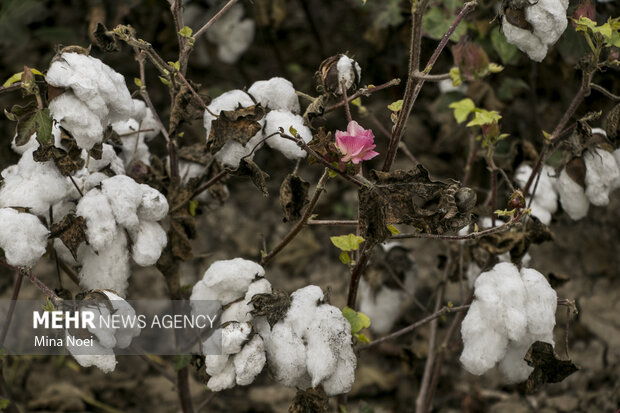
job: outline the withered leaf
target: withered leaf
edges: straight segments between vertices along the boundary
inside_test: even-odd
[[[376,240],[381,241],[390,235],[377,226],[384,227],[391,224],[406,224],[416,226],[421,232],[440,234],[451,231],[457,231],[470,223],[471,219],[470,211],[476,203],[475,192],[468,188],[464,188],[456,181],[431,181],[427,170],[419,164],[414,169],[407,171],[399,170],[392,172],[371,171],[370,175],[376,182],[375,186],[360,191],[360,202],[363,206],[360,211],[361,228],[374,228],[367,234]]]
[[[530,23],[526,20],[525,15],[525,10],[516,8],[512,8],[508,7],[509,8],[504,9],[504,14],[508,22],[513,25],[526,30],[532,31],[532,27]]]
[[[534,367],[534,371],[530,375],[526,383],[526,392],[531,394],[537,391],[540,387],[546,383],[557,383],[562,381],[567,377],[579,370],[571,360],[561,360],[555,352],[552,345],[548,343],[540,341],[535,341],[530,347],[524,358],[524,359],[530,367]]]
[[[257,132],[261,130],[261,125],[258,121],[264,117],[264,110],[260,104],[245,108],[241,108],[231,111],[223,111],[219,114],[218,118],[212,121],[210,135],[207,142],[207,148],[213,154],[220,150],[229,140],[233,140],[245,145]]]
[[[179,126],[183,122],[190,122],[195,119],[203,117],[204,109],[200,101],[191,91],[187,85],[183,84],[175,96],[171,109],[170,122],[171,135],[174,135]],[[199,90],[200,85],[196,84],[190,80],[188,80],[194,91]],[[203,100],[209,101],[209,97],[204,97]]]
[[[307,145],[315,152],[330,162],[339,160],[337,149],[335,147],[334,140],[331,133],[326,131],[322,126]],[[313,163],[317,161],[312,157],[309,157],[309,162]]]
[[[620,129],[620,102],[614,108],[609,111],[605,118],[604,123],[604,127],[607,134],[610,139],[615,140],[618,136],[618,132]]]
[[[291,302],[290,297],[286,292],[279,290],[275,290],[271,293],[255,294],[250,301],[254,308],[250,313],[254,316],[265,316],[271,327],[272,327],[280,320],[284,317],[288,310]]]
[[[288,412],[291,413],[313,413],[328,412],[328,399],[321,385],[317,389],[311,388],[304,390],[298,389],[297,393],[290,406]]]
[[[15,142],[16,146],[21,146],[27,143],[35,132],[38,141],[45,144],[50,140],[52,133],[53,120],[48,108],[39,109],[36,102],[32,101],[23,106],[15,105],[9,111],[5,109],[5,114],[11,121],[17,121]]]
[[[120,137],[117,132],[115,132],[111,126],[108,126],[104,132],[104,134],[103,143],[107,143],[116,147],[122,147],[123,143]]]
[[[282,210],[284,222],[300,219],[304,207],[308,202],[308,197],[309,183],[305,181],[297,175],[289,174],[283,181],[280,188],[280,203]]]
[[[538,244],[552,239],[552,234],[548,227],[542,223],[534,216],[530,216],[527,222],[525,230],[519,224],[507,231],[491,234],[481,237],[476,245],[494,255],[499,255],[510,251],[512,260],[518,260],[523,257],[528,250],[531,244]]]
[[[84,218],[73,214],[66,215],[59,223],[52,224],[50,238],[59,238],[72,254],[73,258],[77,260],[77,250],[81,243],[87,241],[86,232],[87,226]]]
[[[213,156],[207,151],[206,142],[202,142],[191,145],[185,146],[178,148],[177,152],[178,158],[191,162],[197,163],[206,166],[210,164],[213,160]]]
[[[313,102],[306,108],[304,115],[304,123],[310,125],[313,119],[319,117],[323,115],[325,110],[325,106],[328,98],[324,95],[320,95],[319,97],[315,98]]]
[[[108,30],[100,21],[93,33],[93,37],[96,45],[101,49],[106,52],[114,52],[120,50],[120,46],[114,35],[108,34]]]
[[[76,141],[72,138],[68,132],[61,128],[61,145],[63,148],[56,147],[53,142],[49,141],[45,144],[40,145],[33,153],[33,159],[38,162],[43,162],[52,160],[63,176],[68,176],[80,169],[84,166],[85,162],[82,156],[82,151],[77,145]]]
[[[170,220],[170,228],[168,236],[172,254],[176,259],[183,260],[188,260],[192,255],[192,246],[190,240],[191,230],[187,231],[193,227],[195,231],[195,225],[192,218],[191,223],[186,219],[174,218]]]
[[[246,159],[241,159],[239,166],[237,170],[231,172],[231,174],[238,176],[249,176],[252,181],[256,187],[262,192],[265,197],[269,196],[268,190],[266,185],[266,181],[269,177],[269,175],[261,170],[256,163],[250,160]]]
[[[103,145],[101,142],[97,142],[88,152],[90,157],[96,160],[100,160],[102,156],[103,149]]]

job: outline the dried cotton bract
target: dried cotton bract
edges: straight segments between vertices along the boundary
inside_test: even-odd
[[[518,27],[510,23],[504,15],[502,21],[502,28],[508,42],[516,46],[533,60],[539,62],[543,60],[548,52],[548,48],[554,44],[560,37],[566,28],[567,24],[566,12],[568,7],[568,0],[538,0],[538,1],[525,7],[525,19],[531,26],[531,30]]]
[[[475,297],[463,322],[461,330],[464,346],[460,359],[466,370],[475,375],[481,375],[498,363],[503,374],[509,382],[517,382],[525,380],[532,370],[523,359],[530,345],[537,341],[543,341],[553,344],[553,328],[555,324],[555,312],[557,304],[557,296],[543,275],[536,270],[524,268],[519,271],[515,265],[510,263],[499,263],[490,270],[480,275],[475,282]]]

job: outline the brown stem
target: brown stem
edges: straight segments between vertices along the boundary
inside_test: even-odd
[[[346,87],[344,83],[345,82],[341,82],[341,88],[343,99],[343,105],[345,109],[345,113],[347,118],[347,122],[350,123],[352,120],[351,114],[349,106],[349,102],[348,100]]]
[[[360,89],[352,95],[347,98],[347,102],[351,102],[361,96],[368,96],[375,92],[394,86],[400,84],[400,79],[393,79],[380,85]],[[330,112],[344,105],[343,101],[339,102],[325,108],[324,113]]]
[[[610,99],[616,101],[620,101],[620,96],[614,94],[609,91],[603,87],[599,85],[594,83],[590,83],[590,87],[594,90],[595,90],[601,93]]]
[[[7,87],[0,87],[0,94],[7,92],[9,92],[19,90],[21,89],[21,82],[17,82]]]
[[[23,274],[22,270],[17,271],[17,275],[13,289],[10,306],[7,313],[5,321],[0,338],[0,348],[4,347],[4,344],[10,325],[15,308],[17,300],[21,287],[23,279]]]
[[[428,239],[449,240],[463,240],[480,238],[480,237],[495,233],[503,232],[508,230],[518,222],[514,220],[506,223],[500,226],[464,235],[446,235],[438,234],[416,233],[407,233],[392,235],[390,239],[397,239],[420,238]]]
[[[393,130],[392,135],[382,170],[386,172],[390,170],[395,158],[399,143],[403,136],[406,123],[409,117],[414,104],[424,83],[425,79],[415,76],[420,74],[420,59],[422,18],[428,4],[429,0],[421,0],[413,15],[412,26],[412,35],[410,49],[410,56],[409,73],[401,110]],[[425,75],[429,73],[456,28],[462,20],[476,5],[476,0],[465,4],[440,42],[429,60],[425,68],[421,74]]]
[[[51,299],[54,304],[61,302],[62,298],[57,295],[39,279],[34,275],[32,273],[31,269],[27,267],[20,268],[20,270],[30,281],[46,295]]]
[[[325,185],[329,176],[327,168],[319,180],[313,195],[304,213],[300,219],[289,232],[272,251],[262,257],[261,265],[265,265],[279,253],[283,249],[288,245],[303,228],[311,216],[321,195],[325,188]]]
[[[189,374],[188,367],[186,366],[177,371],[177,390],[179,397],[183,413],[193,413],[194,411],[189,385]]]
[[[356,302],[359,283],[370,258],[373,249],[375,244],[367,240],[367,244],[365,244],[359,256],[356,264],[353,268],[351,272],[351,277],[349,286],[347,302],[347,306],[351,308],[355,308]]]
[[[449,313],[460,312],[467,310],[469,308],[469,304],[466,305],[453,307],[445,306],[436,312],[406,327],[381,338],[374,340],[367,345],[360,348],[360,351],[368,349],[382,343],[399,337],[412,331],[413,331],[437,318]]]
[[[432,74],[426,74],[419,72],[417,72],[413,75],[418,79],[422,79],[425,81],[438,82],[443,80],[450,79],[450,73],[438,74],[430,75]]]
[[[315,220],[312,219],[308,220],[307,225],[312,225],[333,226],[354,226],[358,224],[358,220]]]

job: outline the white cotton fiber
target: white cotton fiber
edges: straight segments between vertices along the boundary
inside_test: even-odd
[[[229,355],[238,353],[247,341],[251,332],[251,325],[248,323],[231,322],[225,326],[221,328],[222,354]]]
[[[113,350],[105,347],[95,341],[92,346],[76,346],[66,345],[67,350],[71,353],[80,366],[85,367],[97,366],[102,372],[107,373],[114,371],[117,363]],[[71,334],[68,331],[65,336],[70,338]]]
[[[84,218],[87,226],[86,233],[89,244],[96,251],[103,249],[110,245],[117,233],[117,225],[110,205],[106,196],[102,194],[100,190],[96,189],[92,189],[83,196],[77,205],[76,214]]]
[[[249,47],[254,39],[255,25],[253,19],[242,19],[243,15],[243,5],[237,4],[232,7],[210,27],[206,34],[207,38],[212,42],[218,46],[218,57],[224,62],[230,64],[235,63],[240,57]]]
[[[210,390],[215,392],[223,390],[234,387],[235,383],[236,370],[232,359],[229,358],[225,366],[220,373],[211,377],[207,384],[207,386]]]
[[[541,169],[534,198],[530,204],[530,197],[526,197],[526,205],[530,205],[531,210],[532,215],[536,217],[546,225],[550,224],[552,214],[556,212],[557,208],[556,180],[554,170],[546,164]],[[525,186],[532,172],[532,168],[526,164],[521,164],[517,169],[515,173],[515,180],[522,189]],[[532,191],[534,188],[534,184],[532,184]]]
[[[291,326],[286,323],[278,323],[273,326],[270,335],[265,344],[269,368],[275,380],[284,385],[290,387],[308,387],[310,384],[310,379],[306,369],[306,349],[302,338],[293,332]]]
[[[589,200],[585,193],[584,189],[569,176],[565,169],[563,169],[556,183],[556,187],[560,197],[560,202],[565,212],[574,220],[578,220],[583,218],[587,215],[589,208]]]
[[[265,120],[264,137],[275,134],[266,141],[270,147],[279,151],[289,159],[295,160],[305,158],[307,153],[297,145],[297,143],[289,139],[282,137],[278,134],[281,127],[286,135],[291,135],[290,128],[294,128],[297,132],[297,136],[307,143],[312,139],[312,133],[308,127],[304,125],[303,118],[290,112],[286,111],[273,110],[266,115]]]
[[[202,279],[195,284],[190,300],[218,300],[222,301],[222,305],[226,305],[244,296],[249,286],[255,278],[264,277],[264,269],[258,264],[254,262],[240,258],[236,258],[231,260],[216,261],[206,271]]]
[[[82,244],[78,250],[78,261],[82,267],[79,272],[80,282],[80,286],[85,289],[109,289],[117,292],[120,296],[124,296],[128,284],[128,280],[130,273],[127,240],[124,230],[119,229],[116,233],[110,245],[96,253],[89,245]]]
[[[165,218],[168,213],[169,207],[168,203],[164,195],[150,186],[145,184],[140,184],[139,188],[141,192],[141,198],[137,213],[140,220],[159,221]]]
[[[586,188],[585,194],[593,205],[600,206],[606,206],[609,202],[609,192],[613,189],[618,179],[620,179],[620,171],[613,155],[609,152],[602,149],[597,148],[588,150],[584,153],[583,158],[586,168],[585,180]]]
[[[159,258],[163,249],[167,243],[167,238],[165,230],[156,222],[151,221],[141,220],[137,230],[131,230],[130,233],[133,243],[132,248],[132,257],[137,264],[144,267],[154,265]]]
[[[531,60],[541,62],[545,57],[549,47],[553,45],[560,37],[566,28],[567,24],[566,11],[569,3],[561,0],[539,0],[537,3],[528,5],[525,9],[525,20],[532,26],[532,30],[523,29],[512,24],[503,16],[502,25],[503,32],[509,42],[516,46],[522,51],[527,53]]]
[[[67,130],[76,141],[77,145],[81,148],[89,150],[96,144],[103,140],[103,134],[105,126],[98,114],[94,112],[71,92],[67,91],[53,99],[49,105],[50,112],[53,118],[60,123],[63,128]]]
[[[259,335],[255,335],[243,348],[239,353],[234,356],[233,360],[235,368],[237,385],[248,385],[252,383],[257,375],[261,372],[265,365],[266,359],[263,341]]]
[[[289,80],[279,77],[274,77],[268,80],[257,81],[248,89],[248,93],[254,97],[262,106],[274,110],[288,111],[297,114],[300,112],[300,104],[294,86]]]
[[[133,229],[137,228],[139,224],[139,220],[137,215],[137,211],[142,201],[142,197],[143,191],[139,184],[135,182],[132,178],[122,175],[117,175],[102,182],[102,193],[107,197],[113,212],[115,218],[118,223],[128,229]]]
[[[10,208],[0,208],[0,247],[4,252],[8,264],[20,267],[24,266],[29,267],[34,266],[44,253],[45,254],[49,232],[36,216],[28,213],[22,213]]]
[[[341,56],[337,63],[338,79],[340,83],[344,83],[347,90],[355,83],[355,81],[361,77],[361,69],[359,65],[356,61],[345,55]],[[337,94],[341,94],[342,92],[339,88]]]

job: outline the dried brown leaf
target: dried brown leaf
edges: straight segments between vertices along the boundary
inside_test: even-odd
[[[280,203],[282,210],[284,222],[300,219],[304,207],[308,202],[308,197],[309,183],[305,181],[297,175],[289,174],[283,181],[280,188]]]
[[[77,251],[81,243],[87,241],[86,233],[85,232],[87,228],[86,223],[84,218],[73,214],[68,214],[60,222],[52,225],[50,232],[50,238],[59,238],[72,254],[73,258],[77,260]]]
[[[261,130],[262,126],[258,121],[263,118],[265,112],[261,105],[257,104],[246,108],[240,108],[230,111],[223,111],[219,114],[218,118],[212,121],[210,135],[207,142],[207,148],[213,154],[220,150],[230,139],[244,145],[257,133]]]
[[[530,375],[526,383],[526,392],[531,394],[537,391],[540,387],[546,383],[557,383],[562,381],[567,377],[579,370],[571,360],[561,360],[555,352],[552,345],[548,343],[540,341],[536,341],[531,346],[524,358],[529,366],[534,367],[534,371]]]

